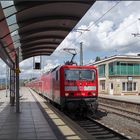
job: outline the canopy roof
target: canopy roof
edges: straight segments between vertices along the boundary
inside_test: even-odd
[[[95,1],[96,0],[57,0],[35,1],[24,1],[16,0],[12,2],[7,6],[6,4],[6,6],[2,4],[0,6],[0,27],[4,27],[0,30],[0,36],[3,48],[9,53],[10,59],[14,62],[15,60],[16,48],[20,48],[20,59],[22,60],[26,59],[30,57],[41,55],[51,55],[68,34],[75,26]]]

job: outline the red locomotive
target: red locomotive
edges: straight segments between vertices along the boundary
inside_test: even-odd
[[[37,79],[28,83],[28,86],[32,88],[53,102],[57,104],[61,107],[61,109],[65,110],[67,109],[71,111],[78,111],[87,112],[88,110],[92,111],[92,112],[97,110],[98,105],[97,101],[98,93],[98,82],[97,69],[93,66],[87,66],[67,65],[63,65],[65,66],[60,66],[41,76],[40,79]]]

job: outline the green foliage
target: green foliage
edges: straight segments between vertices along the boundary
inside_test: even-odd
[[[99,56],[97,56],[95,60],[95,62],[100,61],[101,60]]]

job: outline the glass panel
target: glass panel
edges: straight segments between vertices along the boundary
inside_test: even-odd
[[[123,82],[122,85],[122,90],[125,91],[125,82]]]
[[[105,90],[105,81],[100,81],[100,84],[101,90]]]
[[[19,35],[14,35],[16,36],[12,36],[13,43],[14,42],[15,42],[19,40],[20,40],[20,39]]]
[[[17,48],[21,46],[21,44],[19,43],[14,43],[14,48]]]
[[[105,77],[105,65],[100,65],[98,68],[99,73],[99,77]]]
[[[120,75],[121,71],[120,70],[120,62],[117,62],[117,73],[115,74]]]
[[[109,75],[111,76],[118,75],[123,76],[136,75],[140,75],[140,64],[136,64],[121,62],[111,62],[113,63],[109,63]],[[99,75],[101,71],[99,69]],[[101,76],[100,74],[99,77]]]
[[[102,90],[105,90],[105,82],[102,82]]]
[[[114,75],[113,70],[113,63],[109,63],[109,75]]]
[[[132,91],[132,82],[127,82],[127,91]]]
[[[18,35],[18,31],[17,30],[13,32],[11,34],[12,37]]]
[[[120,72],[121,70],[121,75],[127,75],[127,67],[126,63],[121,63]]]
[[[114,75],[118,74],[117,73],[117,62],[113,62],[113,67]]]
[[[12,32],[18,29],[20,27],[16,24],[14,24],[10,26],[9,27],[10,32]]]
[[[128,64],[127,67],[128,75],[133,75],[133,64]]]
[[[11,6],[13,7],[9,7],[3,10],[3,11],[5,15],[5,17],[7,17],[11,15],[16,13],[17,11],[15,7],[16,6]]]
[[[140,75],[140,65],[138,64],[134,64],[134,75]]]
[[[111,83],[111,89],[113,89],[113,83]]]
[[[136,91],[136,82],[134,82],[133,85],[133,90]]]
[[[91,70],[81,70],[77,69],[79,70],[65,70],[65,79],[68,80],[73,80],[71,81],[80,80],[94,80],[95,78],[95,72]]]
[[[16,16],[14,15],[12,16],[11,16],[7,18],[6,19],[6,20],[9,26],[10,25],[16,23]]]
[[[6,8],[6,7],[14,5],[14,2],[12,0],[10,1],[0,1],[2,6],[2,8]]]

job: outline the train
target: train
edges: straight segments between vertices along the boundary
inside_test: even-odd
[[[98,77],[97,70],[95,66],[87,66],[67,65],[62,65],[64,66],[59,66],[44,74],[39,78],[29,82],[25,85],[36,91],[43,96],[53,103],[57,104],[63,111],[68,110],[71,112],[79,113],[84,114],[89,112],[92,113],[96,112],[98,108]]]

